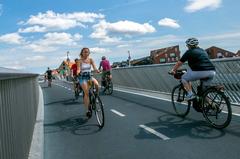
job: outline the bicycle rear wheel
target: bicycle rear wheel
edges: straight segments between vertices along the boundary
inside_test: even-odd
[[[105,94],[107,95],[111,95],[113,92],[113,84],[111,80],[109,81],[107,81],[105,89]]]
[[[95,113],[98,124],[101,129],[104,125],[105,120],[104,115],[104,110],[102,102],[99,96],[97,96],[99,95],[95,96],[95,101],[93,107],[93,109]]]
[[[178,116],[184,117],[189,113],[190,109],[191,102],[188,102],[184,100],[185,95],[186,93],[185,89],[184,89],[182,84],[180,84],[178,85],[173,88],[171,97],[172,101],[173,107],[175,111]]]
[[[232,116],[232,112],[231,105],[228,98],[222,91],[214,89],[211,88],[204,93],[203,98],[202,107],[203,105],[202,112],[203,110],[203,115],[207,122],[214,127],[220,129],[222,129],[226,127],[230,124]]]

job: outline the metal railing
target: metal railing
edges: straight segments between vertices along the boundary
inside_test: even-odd
[[[31,74],[17,71],[8,69],[0,68],[0,159],[27,159],[31,143],[36,116],[37,113],[39,90],[37,79],[37,74]]]
[[[130,67],[121,68],[113,69],[112,73],[113,75],[113,81],[114,85],[120,86],[129,87],[133,89],[137,89],[154,91],[161,93],[166,93],[170,94],[173,87],[179,82],[167,73],[173,68],[174,63],[169,64],[164,64],[150,65]],[[216,75],[213,81],[214,84],[221,84],[225,86],[226,93],[230,98],[231,103],[240,105],[240,60],[239,56],[234,58],[222,59],[217,59],[211,60],[216,67]],[[189,68],[186,63],[182,68]],[[195,81],[194,85],[195,87],[197,83]]]

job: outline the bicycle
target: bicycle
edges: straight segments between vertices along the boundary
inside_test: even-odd
[[[104,90],[103,92],[107,95],[111,95],[113,92],[113,85],[112,81],[110,77],[110,74],[107,74],[104,80],[105,83]]]
[[[185,117],[190,111],[190,107],[192,106],[196,111],[202,113],[204,117],[209,124],[215,128],[220,129],[222,129],[226,127],[230,124],[232,116],[232,112],[231,105],[229,99],[225,94],[224,91],[224,87],[220,85],[210,86],[204,89],[203,86],[203,81],[207,79],[200,79],[200,85],[197,86],[197,91],[192,87],[193,92],[196,96],[197,97],[193,99],[188,101],[185,101],[185,96],[187,93],[182,82],[180,80],[182,76],[187,71],[184,69],[180,69],[182,70],[177,70],[175,74],[169,73],[170,74],[174,76],[174,78],[179,80],[180,84],[176,85],[173,89],[171,94],[171,98],[173,106],[174,109],[177,115],[181,117]]]
[[[89,92],[89,102],[90,110],[95,112],[95,114],[99,127],[101,128],[103,127],[105,122],[104,111],[103,104],[97,91],[96,90],[95,86],[92,80],[90,80],[92,79],[88,80]],[[83,94],[83,99],[84,97],[84,92]]]
[[[73,79],[74,81],[72,82],[76,83],[74,85],[74,91],[75,99],[77,100],[78,99],[80,94],[82,91],[82,89],[79,82],[77,77],[74,77]]]
[[[48,87],[51,87],[52,86],[51,82],[52,84],[52,77],[48,77]]]

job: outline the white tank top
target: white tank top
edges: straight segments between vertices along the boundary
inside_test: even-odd
[[[81,65],[81,70],[82,74],[84,72],[91,72],[91,64],[82,62]]]

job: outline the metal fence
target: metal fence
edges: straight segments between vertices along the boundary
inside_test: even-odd
[[[114,85],[129,87],[133,89],[136,89],[156,91],[160,93],[170,93],[173,87],[179,82],[167,73],[173,68],[174,63],[170,64],[166,64],[150,65],[130,67],[121,68],[113,69],[112,73],[113,75],[113,81]],[[230,98],[231,103],[240,104],[240,58],[235,58],[223,59],[219,59],[211,60],[216,67],[216,75],[213,81],[214,84],[220,84],[225,85],[226,93]],[[182,68],[189,68],[186,63]],[[194,85],[195,87],[197,83],[195,81]]]
[[[0,159],[27,159],[31,143],[35,121],[37,112],[39,87],[38,88],[37,75],[35,74],[30,74],[7,69],[0,68]]]

